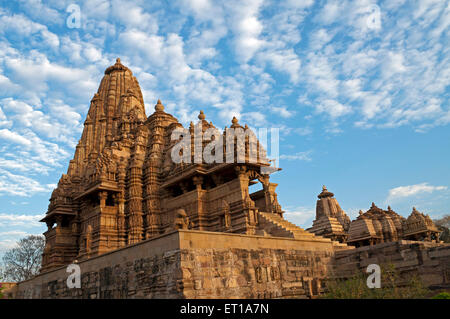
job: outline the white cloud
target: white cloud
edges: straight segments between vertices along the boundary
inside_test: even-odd
[[[289,207],[289,206],[284,208],[285,212],[283,216],[289,221],[305,229],[311,227],[313,221],[315,217],[315,209],[310,207]]]
[[[9,227],[14,226],[27,227],[37,227],[42,226],[42,223],[38,222],[44,217],[44,214],[29,215],[19,214],[8,214],[0,213],[0,227]]]
[[[338,1],[332,0],[334,1],[329,1],[327,2],[318,16],[320,21],[326,25],[335,22],[339,16],[342,9],[340,2]]]
[[[55,141],[60,141],[68,143],[72,147],[74,147],[76,143],[72,133],[81,132],[81,118],[80,114],[76,112],[69,106],[64,104],[60,101],[48,101],[52,104],[48,108],[50,113],[46,114],[39,110],[36,110],[31,106],[24,102],[15,100],[11,98],[7,98],[0,101],[3,106],[4,110],[9,112],[9,119],[14,121],[16,126],[19,125],[29,128],[36,132],[41,133]]]
[[[300,76],[300,72],[301,62],[298,56],[294,53],[293,49],[286,49],[284,50],[271,50],[261,53],[259,56],[260,59],[270,62],[274,69],[283,72],[287,73],[290,77],[291,82],[295,84],[299,82]]]
[[[433,186],[428,183],[421,183],[413,185],[406,186],[402,186],[394,188],[389,190],[389,193],[387,201],[391,201],[403,198],[408,197],[414,196],[426,193],[430,194],[437,191],[447,190],[448,186]]]
[[[26,138],[18,134],[7,129],[1,129],[0,132],[0,139],[3,139],[11,142],[16,143],[23,146],[31,146],[32,144],[32,142]]]
[[[273,113],[278,115],[282,117],[283,118],[290,118],[294,116],[296,112],[288,110],[287,107],[279,106],[273,106],[272,105],[271,110]]]
[[[230,15],[228,24],[233,31],[235,37],[234,41],[236,54],[241,63],[245,63],[252,59],[256,52],[264,45],[264,41],[260,39],[260,35],[263,29],[263,24],[258,20],[259,11],[263,1],[261,0],[253,0],[245,2],[235,1],[226,1],[226,7]]]
[[[322,113],[327,113],[332,119],[337,118],[347,114],[351,112],[352,110],[350,106],[346,105],[344,105],[335,100],[331,99],[326,99],[317,104],[316,107],[317,112]]]
[[[46,26],[32,21],[26,17],[22,15],[4,15],[0,10],[0,32],[8,35],[15,34],[19,36],[26,37],[34,36],[33,42],[38,44],[42,41],[46,45],[56,49],[59,45],[59,39],[57,35],[49,31]]]
[[[61,25],[65,19],[64,15],[59,12],[58,9],[63,12],[70,2],[71,1],[66,0],[52,1],[45,1],[50,3],[43,4],[41,0],[19,0],[21,7],[28,15],[38,21],[42,21],[45,25],[50,24],[54,24]],[[55,2],[60,6],[56,8],[51,8],[52,4],[54,6]]]
[[[137,28],[141,30],[145,30],[146,33],[153,34],[158,31],[158,25],[156,16],[150,14],[146,12],[142,8],[131,1],[113,0],[111,4],[111,12],[113,16],[127,28],[133,29]]]
[[[308,127],[303,127],[305,128],[296,128],[295,127],[294,132],[297,134],[301,136],[304,136],[312,134],[312,129]]]
[[[57,186],[54,184],[42,184],[35,180],[26,176],[19,175],[11,173],[10,172],[0,168],[0,194],[7,194],[15,196],[20,196],[29,197],[37,193],[48,193]]]
[[[308,61],[305,67],[305,73],[303,76],[304,81],[306,81],[309,89],[313,92],[319,93],[324,96],[328,96],[333,98],[338,96],[339,89],[339,85],[340,81],[337,79],[336,72],[329,58],[325,55],[319,55],[312,52],[308,57]]]
[[[27,158],[31,160],[39,161],[54,166],[60,166],[60,161],[68,157],[69,153],[57,144],[45,141],[38,137],[35,133],[30,130],[24,130],[23,135],[7,129],[0,129],[0,139],[11,142],[9,146],[19,158]]]
[[[311,156],[312,152],[311,150],[303,152],[298,152],[294,154],[284,154],[280,155],[280,159],[293,160],[307,161],[311,161],[312,160]]]
[[[9,158],[0,157],[0,168],[3,168],[7,170],[17,172],[21,172],[38,173],[46,175],[52,170],[51,166],[44,165],[40,163],[35,160],[14,155],[15,154],[10,154]]]

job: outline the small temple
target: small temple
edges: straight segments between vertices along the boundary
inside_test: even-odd
[[[413,207],[413,210],[410,216],[406,219],[405,224],[403,231],[403,236],[405,239],[421,241],[438,241],[441,232],[436,226],[429,216],[417,211],[415,207]]]
[[[390,207],[386,210],[381,209],[372,203],[371,208],[364,213],[360,212],[359,216],[355,220],[351,222],[349,229],[349,234],[347,243],[357,246],[373,245],[379,243],[391,241],[396,241],[402,239],[404,219],[405,218],[392,211]]]
[[[325,237],[356,247],[375,245],[381,243],[402,240],[409,240],[439,242],[439,236],[440,232],[429,216],[417,211],[415,207],[409,217],[405,218],[393,211],[389,205],[386,210],[381,209],[373,203],[367,212],[359,211],[359,216],[352,222],[339,205],[333,193],[329,192],[324,185],[322,191],[318,196],[316,207],[316,217],[311,228],[306,229],[316,235]]]
[[[311,228],[307,229],[309,231],[317,235],[326,237],[341,242],[341,243],[346,242],[350,223],[350,219],[342,209],[333,194],[327,190],[326,186],[323,186],[322,191],[318,196],[316,207],[316,217]]]

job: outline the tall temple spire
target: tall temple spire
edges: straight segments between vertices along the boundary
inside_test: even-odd
[[[100,154],[105,147],[111,145],[114,139],[130,130],[133,126],[133,122],[143,122],[146,118],[143,97],[138,81],[133,75],[131,70],[122,64],[119,57],[114,64],[106,69],[97,92],[93,96],[84,126],[83,132],[73,160],[69,166],[68,173],[70,175],[78,174],[86,168],[87,162],[91,154],[95,154],[90,157],[95,161],[96,154]]]

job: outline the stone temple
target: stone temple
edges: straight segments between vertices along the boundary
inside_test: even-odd
[[[51,196],[47,214],[42,220],[47,226],[41,273],[34,278],[17,284],[8,294],[16,298],[314,298],[326,291],[328,279],[351,276],[371,263],[394,263],[402,274],[418,274],[429,285],[450,286],[450,247],[431,241],[409,241],[404,238],[419,240],[436,236],[428,218],[416,211],[405,221],[393,212],[382,212],[375,207],[351,222],[334,197],[325,187],[318,196],[316,218],[312,228],[307,231],[285,220],[276,192],[277,184],[271,182],[269,172],[280,169],[271,166],[264,150],[246,125],[241,126],[236,118],[232,118],[230,128],[245,133],[242,142],[231,148],[224,142],[215,155],[233,160],[212,163],[194,160],[199,147],[201,152],[210,145],[206,139],[198,143],[195,132],[206,133],[215,127],[201,111],[197,123],[185,128],[167,112],[159,99],[153,113],[147,117],[139,83],[130,70],[118,58],[115,64],[107,68],[98,90],[93,97],[74,156]],[[81,288],[68,287],[68,264],[78,264],[81,272]],[[173,139],[173,134],[180,129],[188,133],[188,149],[177,149],[180,137]],[[228,138],[226,132],[216,130],[210,142]],[[261,190],[249,193],[249,185],[261,183]],[[191,161],[173,161],[174,154]],[[356,248],[346,243],[358,243],[364,247]],[[250,156],[256,148],[256,159]]]
[[[333,193],[329,192],[324,185],[323,190],[318,196],[319,199],[316,206],[316,217],[313,223],[313,227],[306,229],[315,234],[357,247],[374,245],[380,243],[397,241],[402,239],[432,242],[439,242],[439,231],[429,216],[419,212],[415,207],[409,217],[405,218],[393,211],[389,205],[386,211],[378,207],[373,202],[370,208],[364,213],[360,210],[359,215],[356,219],[352,221],[341,208]]]
[[[286,221],[275,191],[277,184],[271,183],[268,174],[261,174],[261,167],[269,165],[267,159],[262,158],[253,163],[246,163],[198,164],[175,163],[171,158],[171,152],[176,142],[171,140],[172,131],[183,126],[173,116],[165,112],[162,103],[158,99],[154,113],[147,117],[139,83],[130,70],[117,59],[116,63],[106,70],[97,93],[93,97],[84,125],[84,129],[66,174],[62,175],[57,187],[52,194],[47,214],[43,220],[48,227],[42,267],[43,271],[95,256],[163,234],[174,229],[186,229],[255,235],[273,235],[285,237],[304,237],[314,239],[313,235]],[[215,126],[206,120],[204,112],[200,112],[199,121],[202,131]],[[262,183],[262,190],[249,194],[249,184]],[[232,118],[231,128],[249,129],[240,125],[237,119]],[[192,122],[189,129],[192,134],[195,126]],[[231,151],[237,153],[237,147]]]

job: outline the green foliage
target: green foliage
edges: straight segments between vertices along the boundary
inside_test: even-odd
[[[447,215],[442,218],[434,221],[435,224],[440,231],[442,231],[440,235],[440,240],[441,240],[446,243],[450,243],[450,215]]]
[[[450,293],[446,292],[442,292],[432,297],[431,299],[450,299]]]
[[[350,277],[352,278],[331,280],[327,282],[327,288],[328,292],[322,297],[329,299],[412,299],[425,298],[430,291],[423,285],[419,277],[413,276],[406,280],[400,277],[399,273],[395,269],[393,265],[381,266],[381,288],[368,288],[367,283],[367,277],[370,275],[361,271]]]

